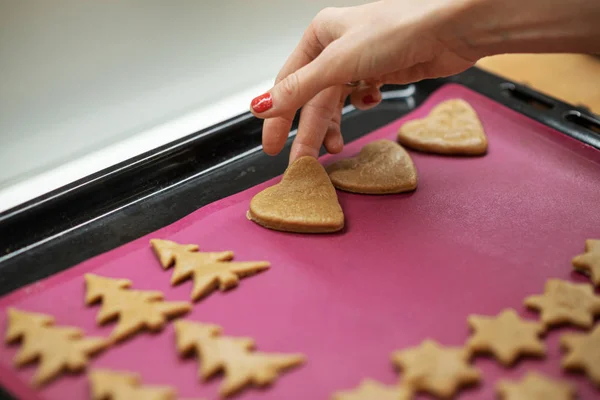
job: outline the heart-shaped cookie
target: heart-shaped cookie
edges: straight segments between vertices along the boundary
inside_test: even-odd
[[[425,152],[452,155],[462,155],[471,156],[482,155],[487,152],[488,142],[482,125],[476,112],[466,101],[459,99],[451,99],[443,102],[434,107],[427,117],[410,121],[401,126],[398,135],[398,142],[410,148]]]
[[[301,157],[288,167],[279,183],[260,192],[252,198],[247,216],[251,220],[264,227],[275,230],[304,233],[322,233],[340,231],[344,226],[344,215],[338,200],[336,192],[325,170],[318,160],[312,157]]]
[[[368,194],[390,194],[411,191],[417,188],[417,171],[409,155],[402,146],[390,140],[382,139],[370,143],[363,147],[356,157],[344,159],[333,163],[326,169],[334,186],[341,190],[357,193]]]

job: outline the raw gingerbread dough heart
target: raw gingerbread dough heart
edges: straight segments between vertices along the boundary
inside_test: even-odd
[[[344,215],[338,200],[336,192],[325,170],[318,160],[312,157],[302,157],[291,164],[285,172],[280,183],[266,189],[255,195],[251,201],[247,217],[261,226],[274,230],[304,233],[322,233],[340,231],[344,226]]]
[[[473,156],[486,154],[488,145],[487,138],[482,125],[475,111],[466,101],[459,99],[455,99],[442,102],[432,109],[427,117],[410,121],[401,126],[398,135],[398,141],[402,144],[413,149],[425,152],[452,155],[462,155]]]
[[[341,190],[357,193],[370,194],[385,194],[398,193],[415,190],[417,186],[417,173],[411,158],[401,145],[389,140],[381,139],[370,143],[363,147],[357,156],[338,161],[327,167],[327,171],[334,186]]]

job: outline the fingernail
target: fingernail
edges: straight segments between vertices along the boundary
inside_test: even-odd
[[[364,104],[368,104],[367,105],[376,103],[377,101],[372,95],[368,95],[364,97],[363,96],[363,100],[362,98]]]
[[[252,100],[251,105],[252,109],[257,113],[262,113],[272,108],[273,103],[271,94],[267,92],[257,97]]]

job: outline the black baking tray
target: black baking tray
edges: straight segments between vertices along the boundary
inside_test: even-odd
[[[109,168],[0,214],[0,296],[48,276],[156,230],[177,220],[205,205],[263,182],[282,173],[286,169],[291,136],[280,156],[272,157],[262,152],[260,148],[262,121],[246,113]],[[416,108],[436,89],[448,82],[459,83],[527,116],[590,145],[600,149],[600,120],[586,109],[574,107],[518,84],[476,68],[471,68],[463,73],[449,78],[423,81],[412,85],[382,87],[384,101],[374,109],[362,111],[347,107],[342,120],[342,131],[346,142],[352,141],[400,117]]]
[[[263,182],[282,173],[285,169],[292,138],[288,139],[285,150],[276,157],[267,156],[260,148],[262,122],[249,112],[121,163],[0,214],[0,296],[65,269],[170,224],[205,205]],[[436,89],[448,82],[459,83],[519,112],[592,146],[600,149],[600,120],[586,109],[575,107],[477,68],[471,68],[463,73],[449,78],[429,80],[406,86],[386,86],[382,88],[384,100],[374,109],[362,111],[347,107],[342,120],[342,130],[345,141],[350,142],[400,117],[416,108]]]
[[[75,265],[87,259],[117,247],[169,224],[210,203],[256,185],[282,173],[286,168],[292,137],[288,139],[285,150],[276,157],[267,156],[260,148],[262,121],[246,113],[109,168],[0,214],[0,296]],[[584,108],[574,107],[518,84],[476,68],[471,68],[463,73],[449,78],[429,80],[406,86],[386,86],[382,88],[384,100],[375,109],[360,111],[346,106],[342,121],[342,131],[346,142],[352,141],[414,110],[436,89],[449,82],[461,84],[529,117],[600,150],[600,120]],[[0,389],[0,399],[12,398]],[[298,124],[295,119],[292,135]]]

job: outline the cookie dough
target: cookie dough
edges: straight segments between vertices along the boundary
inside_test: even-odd
[[[412,394],[409,390],[402,388],[398,385],[385,385],[372,379],[366,379],[361,382],[359,386],[354,389],[345,391],[339,391],[333,395],[332,400],[408,400],[412,398]]]
[[[331,182],[327,173],[318,160],[312,157],[306,156],[298,159],[288,167],[279,183],[262,191],[254,196],[251,200],[247,218],[266,228],[282,231],[302,233],[324,233],[340,231],[344,226],[344,215],[338,200],[335,189]]]
[[[592,328],[594,321],[594,316],[600,314],[600,296],[595,296],[593,287],[588,284],[577,284],[557,279],[550,279],[546,282],[544,294],[530,296],[525,299],[524,303],[527,307],[541,311],[541,320],[547,327],[565,324],[571,324],[583,328]]]
[[[264,261],[236,262],[229,261],[233,258],[233,252],[229,251],[221,252],[210,252],[206,253],[197,251],[198,247],[190,245],[179,245],[174,242],[155,239],[151,239],[151,244],[164,268],[174,267],[171,283],[175,285],[192,278],[194,283],[191,295],[192,300],[198,300],[206,296],[216,288],[223,291],[236,287],[239,283],[240,278],[256,274],[269,268],[271,263]]]
[[[589,276],[592,282],[595,286],[600,287],[600,239],[587,239],[585,245],[585,252],[573,258],[572,263],[574,269]]]
[[[417,172],[411,157],[399,144],[386,139],[382,139],[370,143],[363,147],[356,157],[348,158],[332,163],[326,169],[334,186],[339,189],[350,192],[366,194],[391,194],[412,191],[417,188]]]
[[[222,336],[222,330],[219,326],[182,320],[175,322],[176,343],[179,353],[184,355],[194,351],[200,361],[200,376],[205,380],[219,372],[223,372],[224,380],[220,387],[219,392],[222,397],[232,396],[248,385],[266,386],[273,383],[284,370],[300,365],[306,360],[302,354],[277,354],[254,351],[255,344],[253,339],[245,337],[232,337]]]
[[[122,371],[116,371],[104,369],[94,369],[87,375],[90,382],[91,396],[91,400],[176,400],[176,390],[168,386],[142,385],[141,378],[138,374]]]
[[[545,330],[544,325],[538,322],[524,320],[520,318],[516,311],[512,309],[505,309],[495,317],[474,315],[468,317],[468,323],[474,333],[468,341],[467,346],[473,354],[482,353],[491,353],[505,366],[511,366],[521,355],[540,356],[545,355],[545,346],[539,337]]]
[[[174,302],[164,301],[163,293],[156,291],[149,291],[131,290],[131,281],[124,279],[113,279],[87,273],[85,277],[86,287],[86,304],[90,305],[102,300],[102,305],[96,319],[98,324],[104,324],[118,317],[118,324],[111,333],[110,338],[115,341],[121,341],[146,328],[155,331],[161,330],[166,323],[168,318],[187,313],[191,310],[191,304],[187,302]]]
[[[51,316],[44,314],[21,311],[14,308],[8,308],[8,327],[5,340],[8,344],[21,339],[21,347],[14,359],[15,365],[19,367],[38,360],[38,368],[32,379],[33,386],[41,386],[49,382],[65,371],[78,372],[86,368],[89,357],[106,348],[109,344],[108,340],[98,337],[86,337],[81,329],[73,327],[55,326],[55,319]]]
[[[451,99],[443,102],[434,107],[426,118],[407,121],[400,128],[397,138],[399,142],[407,147],[420,151],[448,155],[477,156],[486,154],[488,147],[488,142],[486,134],[477,114],[470,104],[461,99]]]
[[[469,364],[469,351],[462,347],[445,347],[433,340],[427,339],[418,346],[403,350],[396,351],[392,355],[392,362],[403,371],[403,384],[417,391],[423,391],[444,399],[452,398],[460,387],[477,383],[481,380],[481,372]]]
[[[566,382],[561,380],[554,380],[536,372],[528,372],[522,380],[518,382],[506,380],[500,380],[496,387],[500,400],[576,400],[576,392],[573,386]]]
[[[199,246],[194,244],[179,244],[173,241],[160,239],[151,239],[150,242],[151,246],[163,269],[167,269],[171,267],[175,261],[175,255],[185,252],[195,252],[199,251]],[[210,259],[216,261],[231,260],[233,257],[233,252],[225,252],[221,253],[207,253],[213,255]]]
[[[563,368],[570,370],[582,370],[587,374],[591,381],[595,383],[600,390],[600,324],[589,333],[568,333],[563,335],[560,341],[561,347],[568,352],[562,361]]]

